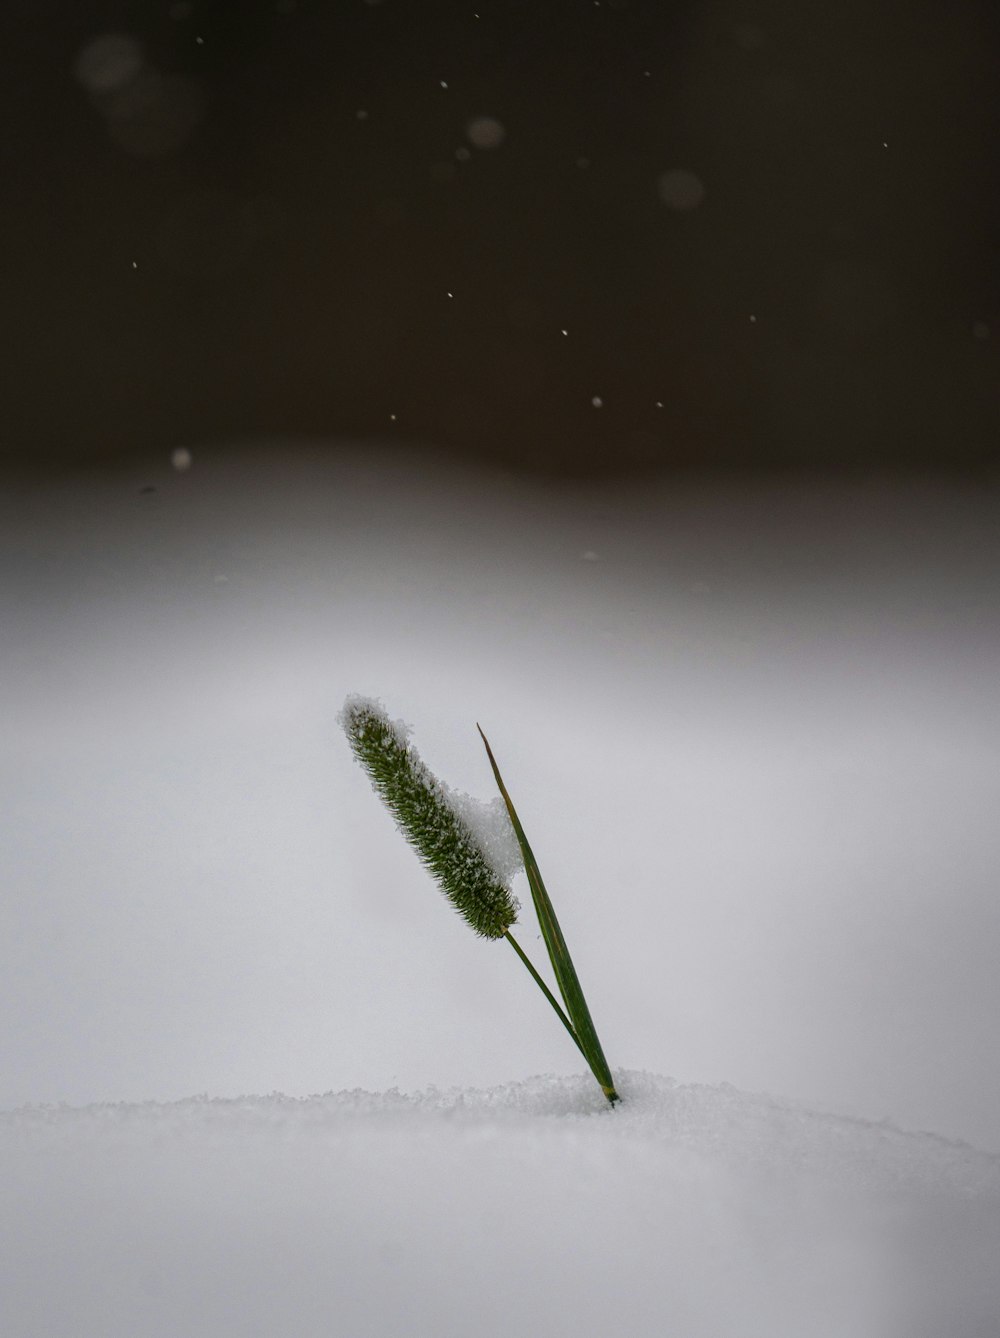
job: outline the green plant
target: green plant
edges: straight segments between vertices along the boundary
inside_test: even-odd
[[[566,1028],[612,1106],[619,1099],[571,958],[537,864],[485,734],[480,731],[503,805],[489,817],[485,807],[451,791],[431,773],[410,743],[405,725],[390,720],[379,702],[352,695],[339,715],[352,749],[400,829],[456,909],[479,936],[508,941]],[[540,927],[564,1009],[509,931],[520,908],[507,883],[520,863],[524,867]],[[520,859],[511,859],[509,836],[513,833]]]

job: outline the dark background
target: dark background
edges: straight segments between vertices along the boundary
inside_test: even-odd
[[[767,0],[558,0],[409,3],[405,0],[196,0],[186,3],[9,0],[2,8],[2,450],[9,467],[49,470],[167,454],[178,446],[315,438],[424,443],[507,466],[563,476],[667,467],[944,468],[990,474],[997,460],[1000,372],[998,5],[983,3]],[[477,148],[467,127],[478,116],[501,123],[502,143]],[[662,177],[681,171],[679,199]]]

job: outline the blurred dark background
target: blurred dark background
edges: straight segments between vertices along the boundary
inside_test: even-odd
[[[9,467],[36,470],[154,456],[199,444],[306,438],[412,441],[558,477],[686,466],[993,471],[1000,424],[1000,177],[1000,7],[992,0],[840,0],[555,0],[413,3],[406,0],[9,0],[2,8],[2,451]]]

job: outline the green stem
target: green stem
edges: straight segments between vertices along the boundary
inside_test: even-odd
[[[504,936],[510,943],[557,1014],[579,1050],[590,1067],[590,1061],[569,1019],[529,959],[508,930]]]

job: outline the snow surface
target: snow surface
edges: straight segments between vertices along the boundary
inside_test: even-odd
[[[101,1106],[27,1108],[0,1115],[0,1277],[5,1333],[17,1338],[179,1338],[330,1338],[461,1338],[675,1336],[710,1338],[995,1338],[1000,1304],[1000,1158],[937,1137],[823,1113],[726,1086],[680,1085],[665,1077],[622,1071],[615,1076],[624,1103],[610,1110],[590,1076],[537,1078],[488,1090],[340,1092],[300,1100],[278,1096]]]
[[[1000,488],[934,480],[664,480],[548,486],[371,445],[313,452],[293,443],[226,451],[193,441],[189,470],[163,460],[94,476],[0,486],[0,803],[4,816],[4,887],[0,905],[0,1109],[36,1102],[169,1101],[187,1094],[442,1086],[491,1088],[538,1072],[577,1073],[580,1057],[511,949],[473,938],[396,832],[354,761],[334,717],[347,692],[368,691],[413,724],[422,755],[435,773],[471,795],[495,793],[476,723],[486,731],[545,878],[611,1065],[802,1098],[817,1107],[934,1131],[1000,1153],[1000,906],[995,889],[1000,857]],[[526,904],[517,939],[545,973],[548,965]]]

